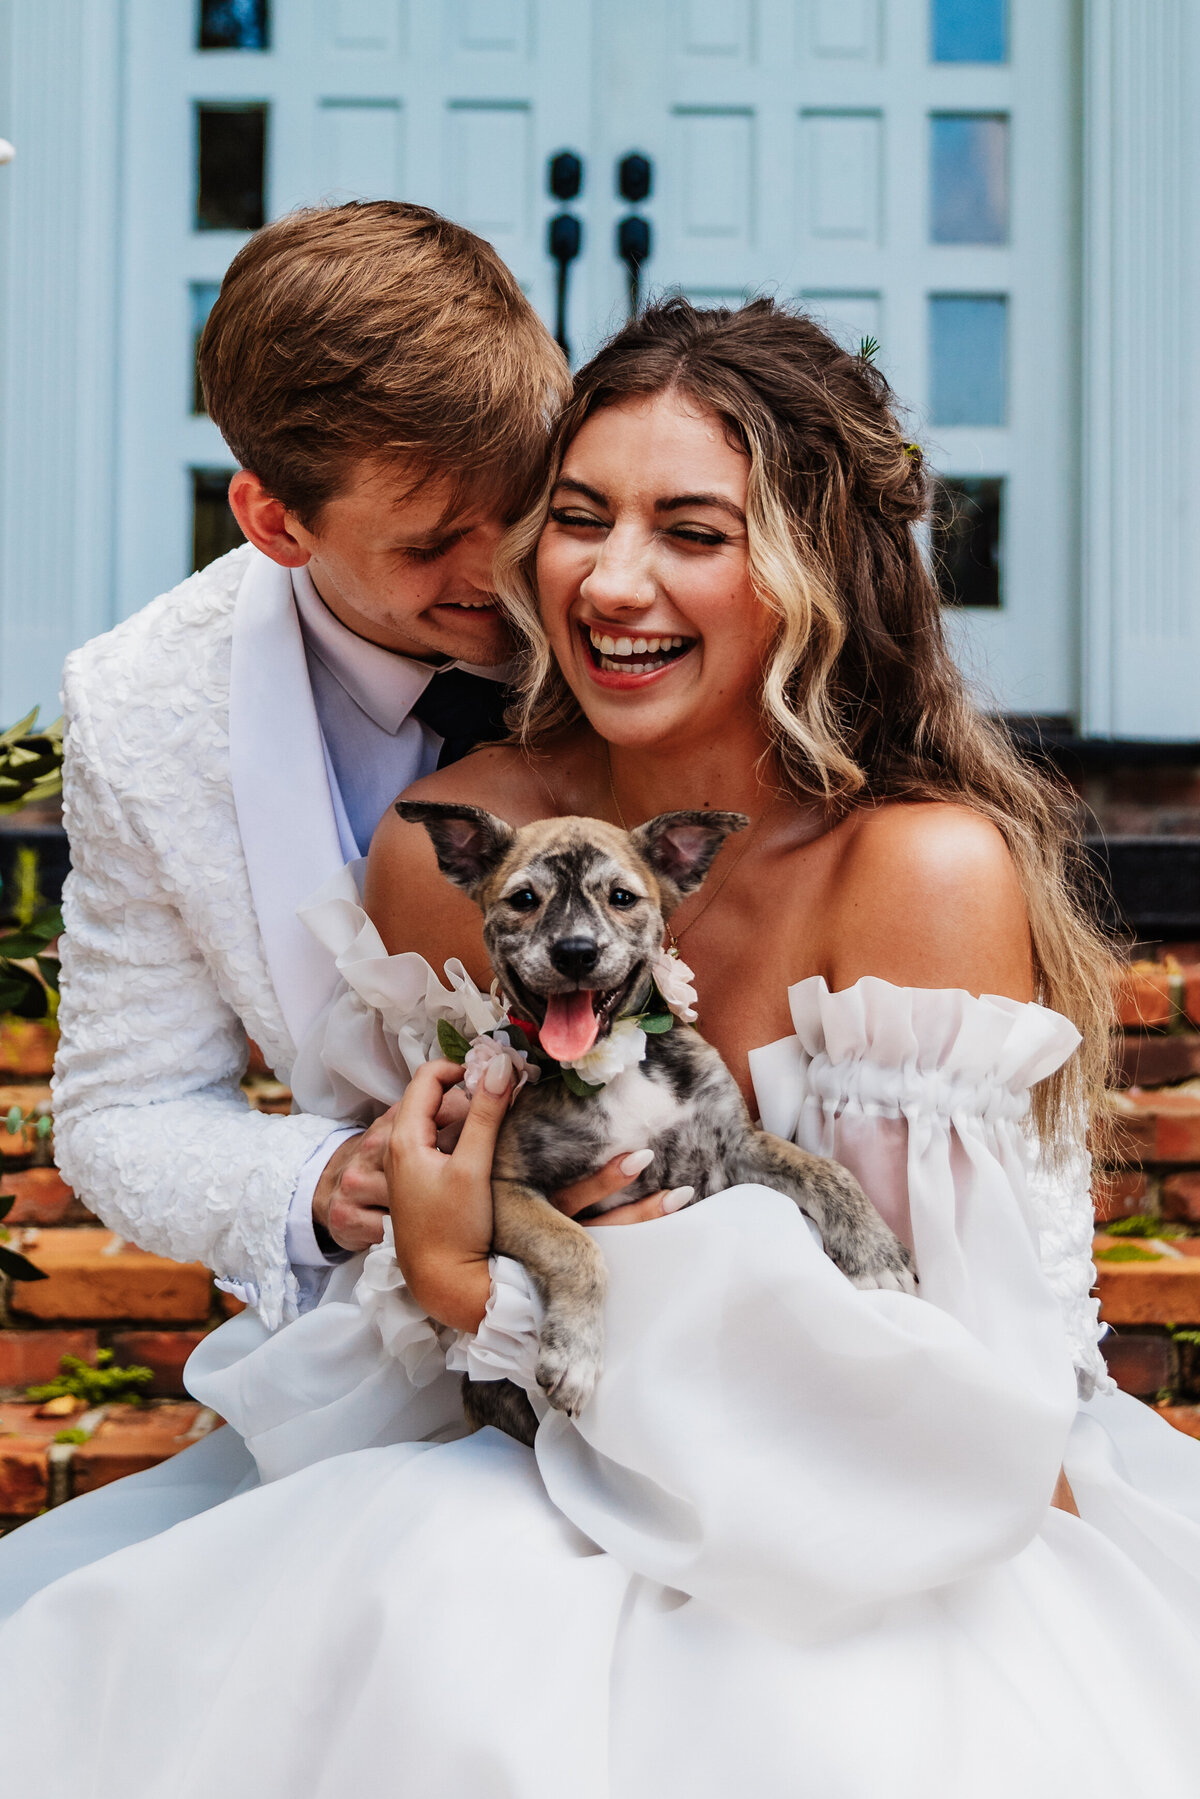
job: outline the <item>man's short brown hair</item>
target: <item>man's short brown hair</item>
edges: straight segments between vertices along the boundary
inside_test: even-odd
[[[549,420],[570,389],[564,359],[501,259],[486,241],[427,208],[382,200],[296,211],[259,231],[233,259],[202,335],[198,360],[207,408],[239,463],[310,528],[362,459],[392,457],[411,464],[418,479],[449,476],[457,502],[470,494],[506,510],[519,508],[540,467]]]

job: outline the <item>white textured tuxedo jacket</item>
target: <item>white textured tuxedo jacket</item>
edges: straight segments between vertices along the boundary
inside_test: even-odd
[[[298,921],[295,909],[345,862],[288,572],[246,546],[226,556],[69,657],[64,674],[66,733],[64,800],[73,866],[65,892],[60,1048],[54,1085],[57,1158],[66,1180],[113,1230],[160,1254],[205,1262],[221,1278],[257,1289],[260,1311],[270,1327],[294,1315],[299,1295],[284,1244],[289,1203],[301,1168],[334,1126],[323,1117],[260,1115],[248,1109],[239,1086],[251,1035],[281,1079],[288,1080],[297,1047],[337,985],[332,961]]]

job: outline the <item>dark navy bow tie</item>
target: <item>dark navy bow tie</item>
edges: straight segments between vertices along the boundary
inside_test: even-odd
[[[413,714],[444,740],[438,759],[438,768],[448,766],[467,754],[479,744],[497,741],[505,736],[504,711],[512,696],[510,690],[503,684],[455,667],[436,673],[412,709]]]

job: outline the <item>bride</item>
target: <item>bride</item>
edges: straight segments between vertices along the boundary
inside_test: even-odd
[[[508,1059],[494,1057],[466,1112],[455,1065],[430,1057],[438,1017],[474,1036],[500,1022],[474,909],[439,876],[424,831],[389,817],[372,845],[363,899],[349,876],[316,897],[306,918],[336,956],[346,984],[298,1061],[294,1085],[310,1108],[366,1117],[404,1093],[391,1146],[394,1239],[337,1267],[320,1306],[271,1338],[248,1312],[212,1335],[190,1364],[189,1382],[249,1443],[262,1484],[44,1588],[0,1632],[0,1734],[13,1791],[110,1799],[440,1794],[450,1799],[649,1799],[649,1795],[961,1798],[1197,1799],[1192,1710],[1200,1681],[1200,1449],[1110,1386],[1097,1351],[1084,1128],[1104,1072],[1107,957],[1074,902],[1057,804],[970,706],[943,647],[937,598],[917,545],[927,479],[875,369],[769,302],[702,314],[676,299],[629,325],[583,372],[555,436],[544,502],[513,531],[503,587],[527,645],[518,744],[486,750],[417,784],[414,795],[486,806],[513,822],[580,812],[632,828],[665,809],[728,807],[753,820],[671,921],[672,942],[695,970],[703,1024],[767,1128],[846,1162],[917,1258],[921,1296],[857,1291],[833,1268],[790,1201],[759,1186],[618,1205],[598,1235],[610,1270],[605,1375],[577,1422],[547,1408],[532,1377],[538,1306],[519,1265],[490,1256],[489,1148],[511,1084]],[[543,1417],[533,1452],[490,1430],[465,1436],[457,1389],[460,1370],[523,1384]]]

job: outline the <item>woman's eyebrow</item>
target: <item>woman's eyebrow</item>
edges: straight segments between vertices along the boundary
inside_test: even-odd
[[[746,522],[745,515],[732,501],[720,495],[711,493],[691,493],[655,501],[653,509],[657,512],[667,512],[697,506],[718,508],[731,515],[743,526]]]
[[[607,509],[609,505],[608,496],[580,481],[567,477],[562,477],[555,484],[555,492],[564,489],[577,493],[591,500],[600,507]]]

